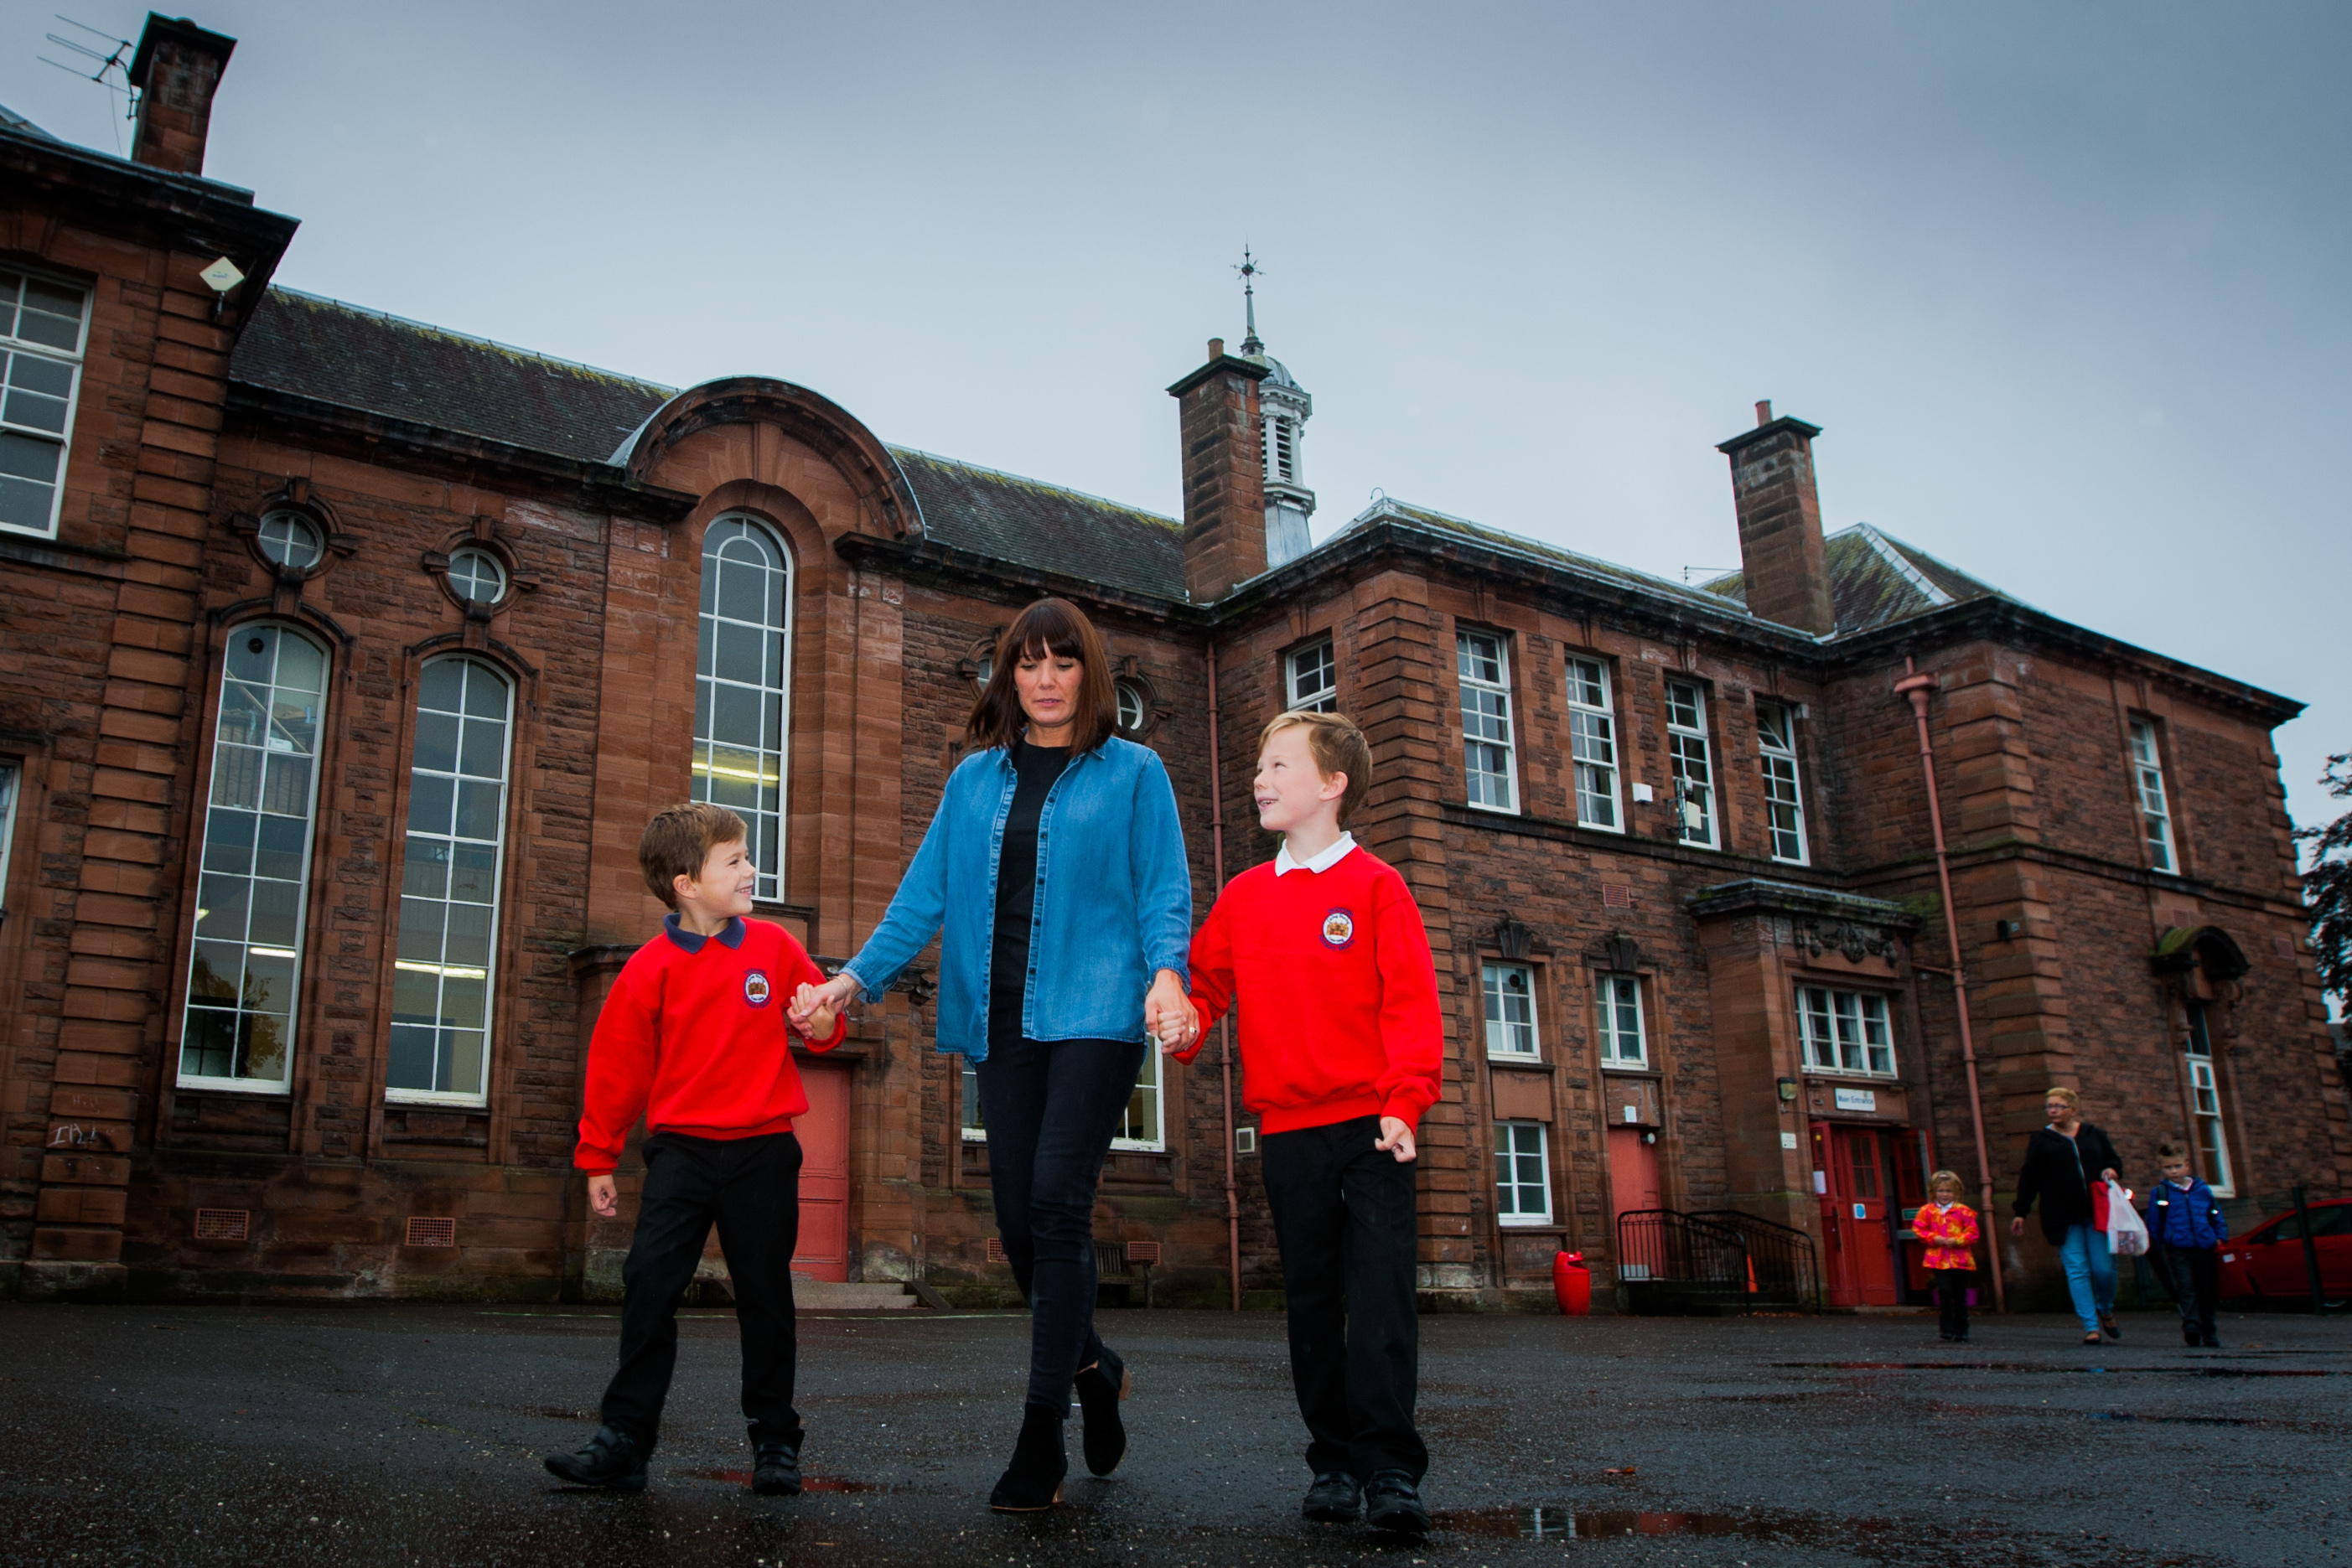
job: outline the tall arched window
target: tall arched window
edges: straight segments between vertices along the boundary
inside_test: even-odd
[[[747,821],[757,877],[754,897],[776,902],[784,896],[781,855],[789,714],[789,658],[793,600],[791,557],[774,533],[748,517],[732,513],[712,522],[706,535],[703,560],[692,795],[732,809]]]
[[[421,672],[409,802],[386,1088],[391,1098],[480,1103],[485,1100],[511,716],[511,685],[501,673],[477,660],[453,656],[426,664]]]
[[[221,688],[178,1079],[183,1086],[267,1090],[283,1088],[289,1081],[316,797],[317,752],[328,667],[325,651],[291,629],[255,623],[230,633]]]

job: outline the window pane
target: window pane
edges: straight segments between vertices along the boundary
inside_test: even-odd
[[[1800,864],[1807,861],[1798,763],[1793,746],[1794,731],[1790,710],[1779,705],[1759,703],[1757,710],[1760,770],[1763,783],[1772,859]]]
[[[1507,664],[1500,639],[1488,634],[1463,632],[1457,635],[1457,663],[1461,684],[1460,707],[1465,745],[1465,792],[1471,804],[1499,810],[1516,810],[1515,766]]]
[[[772,901],[784,896],[780,854],[785,805],[783,781],[789,727],[789,650],[790,557],[761,526],[736,514],[716,519],[705,536],[691,797],[724,805],[745,817],[755,855],[755,898]]]
[[[1606,672],[1597,661],[1571,658],[1567,663],[1570,747],[1575,781],[1577,818],[1581,825],[1613,831],[1622,830],[1618,799],[1618,771]]]
[[[180,1078],[273,1089],[287,1080],[301,976],[300,944],[312,839],[316,756],[326,664],[325,653],[295,632],[266,625],[238,628],[229,635],[214,741],[215,754],[182,1033]]]
[[[1482,977],[1488,1050],[1493,1055],[1532,1056],[1538,1053],[1538,1037],[1535,1019],[1532,971],[1522,965],[1483,965]]]
[[[1669,764],[1676,788],[1677,831],[1682,842],[1711,848],[1717,844],[1709,741],[1706,732],[1705,694],[1694,684],[1671,681],[1666,684]]]

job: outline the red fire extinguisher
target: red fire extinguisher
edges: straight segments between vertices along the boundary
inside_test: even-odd
[[[1591,1295],[1591,1277],[1580,1252],[1558,1251],[1555,1255],[1553,1269],[1555,1293],[1563,1314],[1577,1316],[1590,1315]]]

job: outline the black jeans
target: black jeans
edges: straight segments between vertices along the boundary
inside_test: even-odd
[[[987,1133],[993,1205],[1005,1257],[1033,1312],[1032,1363],[1026,1402],[1066,1410],[1076,1371],[1099,1358],[1103,1347],[1092,1326],[1097,1280],[1093,1241],[1093,1211],[1101,1168],[1139,1075],[1146,1043],[1093,1040],[1043,1042],[1024,1039],[994,1046],[975,1069]]]
[[[1365,1481],[1377,1470],[1403,1470],[1418,1482],[1427,1469],[1427,1451],[1412,1423],[1417,1390],[1418,1322],[1415,1297],[1417,1235],[1416,1163],[1399,1164],[1391,1154],[1375,1149],[1380,1120],[1367,1116],[1327,1125],[1267,1134],[1262,1140],[1262,1173],[1275,1223],[1285,1281],[1294,1386],[1310,1437],[1306,1460],[1314,1473],[1348,1472]]]
[[[1940,1311],[1940,1333],[1956,1338],[1966,1337],[1969,1333],[1968,1298],[1976,1280],[1976,1270],[1939,1269],[1929,1270]]]
[[[793,1406],[796,1349],[791,1263],[796,1246],[802,1149],[790,1132],[738,1140],[711,1140],[663,1132],[646,1140],[646,1174],[632,1245],[625,1265],[620,1364],[603,1398],[601,1419],[652,1452],[677,1357],[676,1310],[694,1274],[715,1221],[734,1291],[742,1357],[742,1408],[754,1443],[781,1440],[798,1448],[804,1433]]]
[[[2168,1247],[2164,1250],[2165,1260],[2185,1335],[2193,1333],[2200,1340],[2215,1338],[2218,1284],[2218,1249],[2212,1248]]]

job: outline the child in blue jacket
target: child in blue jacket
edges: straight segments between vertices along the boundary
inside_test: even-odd
[[[2180,1314],[2185,1343],[2191,1346],[2218,1347],[2215,1317],[2218,1278],[2218,1245],[2228,1238],[2226,1223],[2208,1185],[2192,1174],[2188,1147],[2179,1142],[2166,1142],[2157,1150],[2162,1178],[2150,1195],[2146,1218],[2153,1249],[2159,1249]]]

